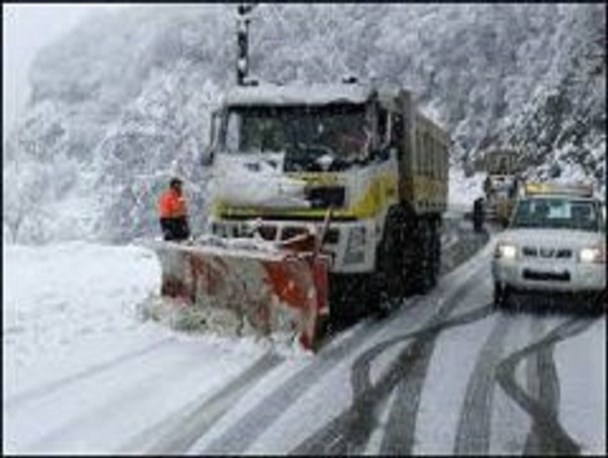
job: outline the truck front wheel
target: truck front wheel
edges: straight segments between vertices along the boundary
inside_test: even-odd
[[[405,280],[406,252],[404,248],[405,232],[405,225],[402,213],[397,208],[388,215],[382,240],[378,247],[376,257],[376,270],[374,277],[373,285],[375,300],[372,306],[373,310],[383,317],[393,309],[398,307],[406,293]]]

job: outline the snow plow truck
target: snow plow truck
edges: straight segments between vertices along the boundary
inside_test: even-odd
[[[436,284],[440,263],[440,228],[448,194],[448,152],[450,140],[446,132],[417,109],[411,92],[406,89],[362,84],[352,80],[338,84],[285,86],[270,84],[238,86],[226,95],[222,106],[212,115],[210,144],[202,159],[212,172],[208,235],[187,243],[162,242],[155,247],[162,266],[162,295],[185,298],[191,306],[232,312],[261,334],[289,332],[306,348],[314,348],[322,321],[345,323],[376,310],[385,311],[413,292],[425,293]]]

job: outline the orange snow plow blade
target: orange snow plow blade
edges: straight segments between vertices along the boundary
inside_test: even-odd
[[[309,248],[309,244],[298,243],[271,250],[260,249],[250,242],[241,246],[229,245],[224,239],[182,243],[162,242],[153,247],[161,263],[162,275],[161,295],[179,299],[188,306],[210,311],[217,310],[229,311],[240,323],[246,323],[258,333],[267,336],[278,332],[287,333],[298,341],[305,349],[315,349],[320,319],[329,314],[328,301],[328,258],[312,250],[302,251],[302,247]]]

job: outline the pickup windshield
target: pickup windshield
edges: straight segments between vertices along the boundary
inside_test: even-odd
[[[370,136],[365,124],[365,107],[361,105],[345,104],[317,107],[308,106],[238,107],[229,108],[227,126],[221,141],[228,152],[237,153],[283,152],[289,157],[315,159],[327,154],[339,159],[347,160],[361,158],[366,155]]]
[[[520,200],[517,206],[511,224],[511,228],[538,228],[561,229],[573,229],[589,231],[600,231],[600,218],[597,207],[592,201],[584,200],[577,200],[557,198],[535,198]]]

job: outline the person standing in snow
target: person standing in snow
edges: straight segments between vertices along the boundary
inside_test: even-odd
[[[188,223],[186,202],[182,190],[182,181],[178,178],[172,178],[170,182],[169,188],[162,193],[158,201],[158,212],[161,229],[165,240],[177,241],[189,239],[190,234],[189,225]]]
[[[473,210],[473,215],[474,231],[478,233],[483,232],[484,215],[483,202],[483,198],[479,197],[474,201]]]

